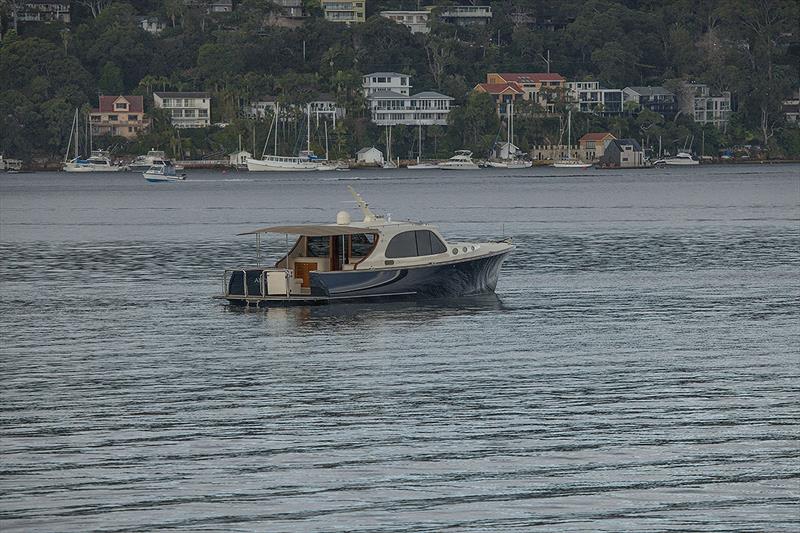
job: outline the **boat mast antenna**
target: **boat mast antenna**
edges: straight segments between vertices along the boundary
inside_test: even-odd
[[[352,186],[348,186],[348,189],[355,200],[357,205],[364,215],[364,222],[374,222],[377,220],[383,217],[375,214],[369,207],[367,202],[363,199],[359,193],[354,190]]]

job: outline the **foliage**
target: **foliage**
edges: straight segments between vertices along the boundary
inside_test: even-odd
[[[249,147],[255,130],[257,145],[264,142],[269,123],[242,120],[239,108],[254,97],[273,95],[283,104],[304,104],[322,93],[330,93],[349,115],[328,132],[332,151],[338,156],[351,155],[362,146],[383,146],[383,130],[369,123],[361,87],[361,74],[382,69],[411,75],[415,91],[438,90],[456,98],[449,128],[427,128],[424,147],[427,155],[446,156],[452,149],[467,148],[484,155],[503,129],[487,97],[469,93],[491,71],[546,71],[549,51],[550,69],[572,80],[594,79],[609,87],[662,84],[673,78],[709,84],[713,92],[731,91],[736,110],[725,132],[697,125],[683,115],[668,121],[645,110],[629,108],[620,117],[573,113],[573,139],[588,131],[607,131],[671,149],[693,141],[696,151],[703,137],[707,154],[720,147],[757,143],[779,157],[800,157],[797,129],[785,125],[780,102],[800,86],[797,66],[800,61],[798,3],[791,0],[626,1],[602,0],[523,0],[491,2],[494,16],[487,26],[462,27],[432,20],[429,34],[412,34],[406,27],[378,16],[385,9],[416,9],[418,2],[399,0],[367,1],[368,19],[364,24],[345,26],[322,20],[318,1],[304,2],[311,15],[299,28],[273,25],[277,5],[268,0],[240,0],[232,14],[208,13],[181,0],[83,0],[73,3],[73,24],[21,24],[19,35],[9,28],[8,1],[0,4],[0,151],[23,157],[62,155],[75,107],[95,106],[97,93],[143,94],[154,124],[151,131],[132,144],[119,139],[101,140],[133,154],[155,146],[194,156],[238,148],[239,134]],[[209,90],[213,97],[213,121],[230,123],[228,130],[176,132],[163,116],[151,109],[153,90]],[[564,141],[565,107],[550,117],[520,103],[515,122],[515,141],[521,148]],[[393,152],[402,157],[416,153],[417,134],[413,128],[395,128]],[[167,27],[159,36],[147,33],[138,25],[138,15],[163,19]],[[284,150],[292,149],[301,126],[287,126]],[[437,1],[424,3],[440,7],[453,1]],[[519,22],[519,13],[528,14],[528,23]]]

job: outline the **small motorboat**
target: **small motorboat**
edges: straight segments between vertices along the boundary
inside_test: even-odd
[[[269,234],[294,235],[297,240],[272,267],[247,266],[225,270],[222,299],[237,305],[275,306],[327,304],[342,301],[370,301],[386,299],[416,299],[462,297],[494,292],[502,263],[516,247],[508,240],[477,242],[447,242],[435,226],[411,221],[396,222],[374,213],[360,195],[349,188],[364,216],[363,221],[353,222],[348,211],[339,211],[335,224],[284,225],[261,228],[241,234],[256,236],[256,250],[260,250],[261,235]]]
[[[149,182],[157,183],[160,182],[169,182],[184,181],[186,178],[186,174],[182,172],[179,173],[170,160],[154,160],[154,164],[149,169],[143,173],[143,177]]]

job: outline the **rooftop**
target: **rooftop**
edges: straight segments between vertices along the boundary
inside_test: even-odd
[[[144,111],[143,106],[143,96],[119,95],[114,95],[110,96],[99,96],[99,107],[92,112],[114,112],[113,104],[118,100],[123,99],[130,103],[127,112],[140,113]]]
[[[161,98],[210,98],[209,93],[205,92],[165,92],[157,91],[152,94],[159,96]]]
[[[593,133],[588,133],[582,136],[579,140],[579,142],[584,141],[601,141],[605,140],[609,138],[614,139],[614,137],[611,133],[605,132],[591,132]]]
[[[672,92],[663,87],[659,86],[653,87],[634,86],[625,88],[629,90],[643,96],[666,95],[674,95]]]
[[[490,94],[502,94],[508,91],[517,94],[524,94],[524,91],[520,85],[515,82],[511,82],[507,83],[495,83],[497,84],[481,83],[477,85],[475,89],[480,88],[484,91]]]
[[[564,77],[557,73],[498,73],[498,75],[508,82],[527,83],[537,83],[545,81],[566,81]]]

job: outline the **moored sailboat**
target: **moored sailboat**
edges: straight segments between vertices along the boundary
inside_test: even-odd
[[[573,158],[571,154],[571,109],[568,113],[568,130],[567,139],[568,143],[567,148],[567,156],[554,162],[552,166],[556,168],[560,168],[583,169],[591,167],[592,163],[587,163],[579,159]]]

